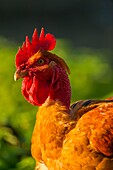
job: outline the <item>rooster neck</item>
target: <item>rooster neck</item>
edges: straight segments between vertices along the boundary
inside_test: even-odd
[[[56,81],[52,84],[52,88],[50,90],[49,97],[50,99],[55,101],[56,102],[58,101],[62,103],[63,106],[67,106],[66,107],[68,110],[70,106],[71,92],[70,82],[67,74],[65,70],[60,67],[59,70],[58,77],[57,81]]]

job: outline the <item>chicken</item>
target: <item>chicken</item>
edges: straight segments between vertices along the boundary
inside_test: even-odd
[[[31,43],[28,37],[26,37],[26,40],[18,51],[16,55],[16,71],[14,76],[15,80],[23,77],[22,88],[22,93],[28,102],[34,105],[39,106],[39,109],[36,117],[36,121],[32,137],[31,146],[31,153],[33,157],[36,161],[36,169],[39,170],[112,170],[113,168],[113,99],[99,100],[83,100],[76,102],[70,106],[71,90],[68,75],[70,72],[68,67],[65,61],[61,58],[55,54],[49,52],[54,49],[56,44],[56,40],[54,36],[49,33],[45,35],[43,27],[41,31],[39,38],[36,28],[34,31]]]

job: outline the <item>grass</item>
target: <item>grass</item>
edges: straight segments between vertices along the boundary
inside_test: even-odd
[[[35,116],[37,111],[37,107],[30,105],[23,97],[21,93],[21,80],[17,82],[14,82],[13,77],[15,70],[15,55],[18,49],[19,44],[15,44],[15,43],[0,37],[0,99],[0,170],[29,170],[34,169],[35,163],[31,156],[30,151],[30,142],[33,129],[35,121]],[[72,88],[72,103],[76,100],[92,98],[103,98],[113,94],[113,90],[112,86],[113,82],[113,70],[110,58],[110,52],[106,50],[95,50],[84,48],[78,48],[74,49],[71,43],[65,40],[58,40],[56,49],[53,52],[65,59],[69,66],[71,71],[70,79]]]

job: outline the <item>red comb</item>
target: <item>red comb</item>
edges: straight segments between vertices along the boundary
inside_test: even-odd
[[[28,59],[30,57],[33,55],[39,50],[45,51],[52,50],[54,49],[56,44],[56,40],[54,36],[53,35],[49,33],[45,35],[44,30],[44,28],[42,28],[41,31],[39,38],[38,35],[37,29],[35,29],[32,37],[32,41],[31,43],[29,39],[27,35],[26,38],[26,39],[21,48],[20,47],[16,55],[16,67],[19,67],[20,65],[25,63]]]

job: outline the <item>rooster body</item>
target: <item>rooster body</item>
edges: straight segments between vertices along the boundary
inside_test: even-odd
[[[74,119],[72,115],[68,114],[66,109],[59,103],[55,103],[50,106],[41,106],[37,114],[35,126],[32,139],[32,154],[35,159],[37,163],[37,167],[41,162],[45,162],[48,169],[52,170],[69,170],[67,169],[74,170],[113,170],[113,158],[112,160],[113,154],[113,123],[109,123],[113,121],[113,116],[112,111],[113,107],[113,103],[106,103],[106,101],[96,106],[91,107],[96,107],[83,114],[83,112],[85,109],[81,108],[76,114],[76,119]],[[83,115],[78,120],[78,118],[82,113]],[[49,116],[48,111],[50,114]]]
[[[37,36],[37,31],[34,32],[32,39],[32,44],[26,37],[26,41],[18,52],[16,56],[16,64],[17,70],[15,74],[15,79],[24,78],[22,86],[22,92],[25,97],[31,104],[40,106],[36,117],[36,121],[32,137],[31,151],[32,155],[36,161],[36,169],[39,170],[112,170],[113,168],[113,100],[95,100],[79,101],[75,103],[70,107],[70,98],[71,94],[70,85],[68,77],[69,69],[64,60],[48,51],[53,49],[55,45],[55,38],[50,34],[44,35],[44,31],[43,28],[39,38]]]

